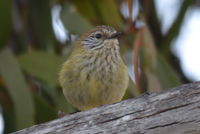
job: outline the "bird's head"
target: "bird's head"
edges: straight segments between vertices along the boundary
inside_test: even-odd
[[[105,47],[110,48],[118,46],[119,42],[118,41],[118,37],[119,37],[121,33],[116,31],[115,29],[109,26],[108,26],[102,25],[104,26],[98,26],[88,32],[81,37],[80,40],[81,45],[82,45],[88,49],[94,50],[99,49]]]

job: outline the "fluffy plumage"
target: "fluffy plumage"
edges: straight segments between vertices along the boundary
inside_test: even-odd
[[[122,98],[127,88],[128,84],[128,73],[127,68],[124,64],[120,56],[119,51],[119,43],[117,37],[117,31],[111,27],[107,26],[98,26],[85,34],[77,41],[71,55],[68,59],[64,64],[61,70],[59,78],[61,86],[62,86],[64,94],[67,100],[74,106],[81,110],[85,110],[105,104],[108,104],[120,101]]]

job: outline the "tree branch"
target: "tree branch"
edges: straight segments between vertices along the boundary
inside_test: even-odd
[[[193,83],[184,85],[179,87],[170,89],[159,93],[153,93],[149,95],[144,95],[140,97],[133,99],[126,100],[121,102],[92,109],[92,110],[75,113],[76,114],[67,115],[59,119],[54,120],[49,122],[37,125],[25,129],[12,134],[27,134],[25,133],[34,134],[57,133],[61,134],[63,133],[68,134],[79,133],[83,134],[104,133],[110,133],[141,134],[199,134],[200,132],[200,82]]]

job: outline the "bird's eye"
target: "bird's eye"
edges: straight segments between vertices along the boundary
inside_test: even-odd
[[[94,36],[98,39],[99,39],[103,36],[99,33]]]

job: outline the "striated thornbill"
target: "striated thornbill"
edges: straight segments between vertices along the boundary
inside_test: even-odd
[[[93,108],[105,104],[109,104],[120,101],[124,95],[127,88],[129,79],[128,75],[128,71],[120,56],[119,49],[119,40],[118,42],[119,33],[113,28],[109,26],[98,26],[90,31],[82,35],[79,40],[75,44],[72,53],[68,59],[64,64],[60,72],[59,79],[61,85],[63,89],[64,95],[68,101],[70,103],[74,106],[80,110],[85,110]]]

